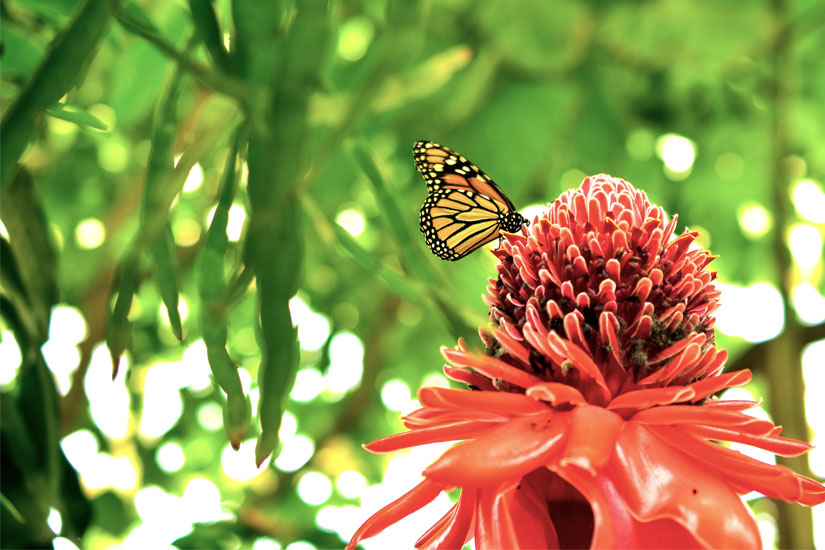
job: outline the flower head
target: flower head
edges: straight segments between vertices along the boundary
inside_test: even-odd
[[[525,235],[504,235],[498,256],[497,279],[491,280],[487,297],[493,333],[480,332],[488,353],[478,357],[463,345],[441,351],[450,363],[444,372],[470,389],[421,388],[418,396],[423,407],[403,418],[408,431],[366,445],[372,452],[386,452],[434,442],[460,441],[424,471],[424,482],[371,517],[353,536],[349,548],[433,500],[442,491],[461,488],[457,504],[415,544],[422,548],[454,548],[475,537],[476,548],[657,547],[674,546],[761,547],[756,522],[739,495],[755,490],[769,497],[811,505],[825,501],[825,487],[782,466],[765,464],[715,442],[739,442],[786,456],[802,455],[810,445],[779,436],[781,428],[743,413],[758,402],[715,400],[713,393],[750,381],[749,370],[721,374],[727,354],[715,348],[713,323],[719,295],[712,282],[716,273],[706,270],[713,257],[692,245],[697,233],[685,232],[673,238],[677,218],[667,221],[664,211],[624,180],[601,175],[585,179],[579,189],[567,191],[538,217]]]

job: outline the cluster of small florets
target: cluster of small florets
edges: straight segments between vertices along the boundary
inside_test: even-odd
[[[524,367],[532,373],[556,381],[567,378],[563,358],[556,362],[548,351],[547,332],[552,332],[585,350],[617,390],[639,385],[681,383],[715,374],[724,363],[724,353],[714,349],[713,312],[717,309],[719,293],[712,284],[715,274],[705,268],[714,258],[706,251],[689,246],[699,234],[687,231],[672,239],[677,218],[667,221],[664,211],[650,203],[646,194],[620,179],[602,175],[587,178],[580,188],[566,192],[532,223],[528,235],[506,235],[498,252],[498,278],[490,279],[489,296],[485,296],[493,323],[498,327],[495,338],[483,337],[491,355],[502,356],[511,355],[510,347],[518,345],[527,349],[529,361]]]

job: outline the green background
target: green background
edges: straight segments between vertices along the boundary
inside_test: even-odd
[[[716,342],[731,352],[730,369],[754,369],[752,389],[787,435],[810,441],[802,399],[801,350],[824,336],[822,240],[825,220],[792,200],[800,180],[821,200],[825,165],[825,3],[814,1],[481,1],[149,1],[0,1],[2,44],[2,306],[4,374],[2,400],[2,535],[4,547],[51,544],[50,507],[61,513],[63,536],[88,549],[119,543],[148,524],[139,495],[181,495],[195,477],[218,489],[226,517],[200,521],[167,541],[186,548],[273,548],[304,540],[318,548],[341,547],[340,536],[316,524],[323,506],[360,506],[337,487],[322,504],[309,504],[296,490],[304,473],[320,473],[333,482],[342,471],[358,471],[371,486],[380,483],[388,458],[369,455],[359,445],[400,430],[399,411],[389,409],[381,389],[436,383],[443,362],[438,349],[462,336],[476,346],[475,328],[487,324],[481,295],[495,271],[493,255],[481,251],[453,264],[430,255],[416,226],[426,187],[412,165],[411,146],[418,138],[438,141],[469,157],[496,181],[519,208],[548,203],[589,174],[608,173],[631,182],[700,235],[700,243],[721,257],[712,264],[724,282],[744,287],[767,281],[784,300],[737,321]],[[281,452],[276,435],[284,409],[316,451],[295,473],[271,465],[249,482],[228,478],[220,460],[231,437],[247,462]],[[97,442],[99,464],[125,464],[120,483],[94,487],[63,456],[59,442],[79,430]],[[800,508],[755,501],[760,519],[778,516],[779,546],[811,547],[811,515]],[[119,436],[102,425],[94,403],[108,395],[127,419]],[[662,148],[675,135],[696,155],[686,171],[673,171]],[[174,424],[149,437],[140,428],[150,400]],[[789,252],[789,234],[801,223],[807,228],[808,264]],[[795,312],[792,297],[800,282],[814,287],[813,314]],[[186,456],[182,467],[161,468],[157,450],[170,442]],[[363,374],[337,392],[327,386],[333,372],[363,366]],[[747,342],[747,328],[774,324],[784,314],[784,326],[759,343]],[[317,398],[289,397],[298,370]],[[747,231],[747,210],[765,215],[761,229]],[[113,384],[106,340],[112,355],[126,357]],[[225,239],[227,218],[234,229],[245,219],[241,236]],[[800,473],[808,469],[805,457],[789,462]],[[305,349],[298,352],[293,321]],[[213,379],[204,378],[208,353]],[[56,304],[66,316],[49,315]]]

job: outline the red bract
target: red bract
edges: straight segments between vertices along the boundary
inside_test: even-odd
[[[443,349],[446,375],[471,389],[422,388],[418,396],[423,407],[403,418],[409,431],[374,441],[366,449],[380,453],[436,442],[460,441],[424,471],[424,482],[371,517],[353,536],[349,549],[435,499],[442,490],[462,489],[454,507],[415,543],[418,548],[458,548],[474,537],[476,548],[660,548],[664,547],[761,548],[756,520],[739,496],[750,491],[811,506],[825,501],[825,487],[782,466],[765,464],[715,442],[724,441],[746,444],[788,457],[805,453],[811,445],[782,437],[775,424],[743,413],[758,403],[716,400],[712,395],[726,388],[743,385],[752,379],[749,370],[721,374],[727,354],[715,348],[713,322],[719,294],[712,282],[716,274],[705,269],[714,257],[690,246],[697,234],[688,231],[674,238],[675,218],[668,222],[663,211],[625,181],[602,175],[586,178],[579,189],[567,191],[533,222],[528,235],[503,235],[497,274],[485,296],[493,326],[491,335],[481,332],[488,354],[477,357],[460,342],[456,349]]]

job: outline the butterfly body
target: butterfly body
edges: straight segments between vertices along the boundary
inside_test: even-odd
[[[413,148],[414,159],[417,168],[424,178],[428,189],[428,196],[420,211],[420,227],[427,243],[433,253],[445,260],[457,260],[500,236],[501,231],[513,233],[520,231],[523,225],[529,222],[517,212],[509,199],[488,176],[466,158],[445,147],[431,141],[418,141]]]

